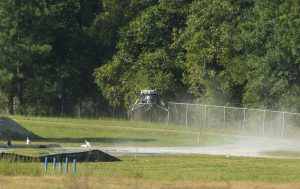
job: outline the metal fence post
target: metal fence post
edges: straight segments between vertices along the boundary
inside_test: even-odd
[[[170,117],[170,103],[168,101],[168,107],[167,120],[167,125],[169,125]]]
[[[285,112],[283,112],[283,117],[282,121],[283,119],[282,124],[282,136],[284,136],[285,122]]]
[[[226,106],[224,106],[223,119],[223,129],[225,129],[226,119]]]
[[[79,97],[79,111],[78,116],[80,119],[81,115],[81,101]]]
[[[188,112],[189,104],[187,102],[186,107],[186,126],[188,126]]]
[[[206,128],[207,116],[207,105],[205,105],[205,115],[204,124],[204,128]]]
[[[262,130],[263,128],[263,135],[265,135],[265,120],[266,110],[264,110],[263,119],[263,123],[262,128],[263,126]]]
[[[196,106],[196,119],[197,117],[196,121],[196,125],[198,128],[199,124],[199,117],[201,116],[198,116],[199,111],[198,104]]]
[[[280,113],[277,117],[277,124],[276,133],[277,131],[280,136]]]
[[[243,111],[243,133],[245,133],[245,128],[246,114],[246,108],[244,108]]]
[[[161,109],[159,109],[158,112],[158,122],[156,117],[157,113],[154,117],[154,118],[156,122],[160,123],[162,119],[161,118]]]
[[[96,103],[95,116],[98,117],[99,115],[98,107],[99,105],[98,95],[96,98]]]
[[[115,107],[111,108],[113,109],[113,120],[115,120]]]
[[[63,96],[61,96],[61,117],[63,117],[64,113],[64,105]]]

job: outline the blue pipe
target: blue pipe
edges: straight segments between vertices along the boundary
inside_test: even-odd
[[[66,158],[65,163],[66,164],[65,167],[65,172],[68,173],[68,158]]]
[[[56,158],[54,158],[53,161],[53,172],[57,171],[56,170]]]
[[[45,157],[44,166],[45,171],[47,172],[48,168],[48,157]]]
[[[62,161],[60,161],[59,164],[59,172],[62,173]]]
[[[76,159],[73,159],[73,174],[77,173],[76,172]]]

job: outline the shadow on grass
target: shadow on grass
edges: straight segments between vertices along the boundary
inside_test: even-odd
[[[102,137],[98,138],[42,138],[38,139],[39,141],[44,142],[49,142],[54,143],[52,142],[58,143],[62,142],[63,143],[84,143],[84,140],[86,140],[90,142],[110,143],[124,143],[141,142],[151,142],[156,141],[155,139],[151,139],[133,138],[115,138]]]

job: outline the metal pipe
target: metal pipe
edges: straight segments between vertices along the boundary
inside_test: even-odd
[[[59,172],[62,173],[62,161],[60,161],[59,164]]]
[[[188,126],[188,112],[189,104],[187,102],[186,107],[186,126]]]
[[[53,172],[57,171],[56,170],[56,158],[54,158],[53,161]]]
[[[245,132],[245,128],[246,114],[246,108],[244,108],[243,113],[243,134]]]
[[[265,118],[266,110],[264,110],[263,119],[263,123],[262,128],[263,126],[262,130],[263,128],[263,135],[265,135]]]
[[[225,129],[226,119],[226,107],[224,106],[223,119],[223,129]]]
[[[48,157],[45,157],[44,164],[44,168],[47,173],[48,167]]]
[[[283,112],[283,117],[282,121],[283,119],[282,126],[282,136],[284,136],[285,122],[285,112]]]
[[[65,159],[65,165],[66,163],[65,168],[65,173],[68,173],[68,158]]]
[[[265,111],[277,113],[282,113],[282,111],[264,110],[266,109],[251,109],[247,108],[247,110],[252,111]],[[223,106],[208,105],[198,104],[188,104],[191,105],[196,105],[203,106],[220,108],[221,107],[225,107]],[[242,107],[235,107],[225,106],[226,108],[235,109],[245,109]],[[170,103],[181,105],[185,105],[187,103],[181,103],[171,102],[167,102]],[[297,115],[300,115],[300,113],[285,112],[285,113]]]
[[[76,159],[73,159],[73,174],[77,173],[76,172]]]
[[[207,106],[205,104],[205,117],[204,124],[204,128],[206,128],[207,116]]]
[[[168,101],[168,108],[167,121],[167,125],[169,125],[170,117],[170,103]]]

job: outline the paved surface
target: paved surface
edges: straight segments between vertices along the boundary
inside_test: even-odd
[[[235,156],[258,157],[270,157],[261,153],[262,152],[279,150],[280,151],[293,151],[300,152],[300,140],[278,139],[271,138],[253,137],[239,137],[236,143],[222,145],[202,147],[105,147],[99,148],[102,150],[112,155],[119,155],[132,154],[143,155],[175,154],[199,154],[222,155]]]
[[[151,155],[174,154],[202,154],[217,155],[234,156],[257,157],[272,157],[262,153],[262,152],[273,151],[289,151],[300,152],[300,140],[261,137],[239,136],[233,136],[237,138],[236,142],[229,144],[211,146],[195,147],[131,147],[107,147],[93,146],[92,148],[72,147],[64,147],[57,149],[66,152],[75,152],[91,150],[100,150],[114,156],[131,155]],[[6,148],[0,148],[0,151],[6,151]]]

